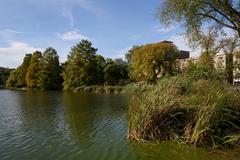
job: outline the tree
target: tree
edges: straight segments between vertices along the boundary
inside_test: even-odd
[[[131,74],[132,78],[136,79],[137,80],[141,80],[156,81],[157,78],[166,74],[168,74],[172,75],[173,73],[173,66],[176,61],[177,57],[179,56],[179,52],[177,48],[174,44],[170,43],[157,43],[153,44],[148,44],[135,50],[132,55],[131,58],[132,58],[132,62],[131,69],[132,69]]]
[[[32,55],[30,63],[26,77],[27,87],[30,88],[39,88],[39,78],[41,69],[41,65],[42,53],[39,51],[35,51]]]
[[[6,68],[0,67],[0,86],[5,86],[6,84],[6,82],[10,74],[10,73],[13,69]]]
[[[210,79],[215,76],[216,70],[214,66],[213,54],[209,54],[206,50],[205,52],[202,52],[199,58],[198,64],[197,64],[199,68],[200,73],[201,71],[201,77],[199,78],[206,79]]]
[[[222,33],[219,33],[219,30],[213,26],[211,26],[207,28],[207,30],[200,35],[198,43],[201,47],[202,50],[199,59],[198,64],[198,68],[201,73],[202,78],[206,79],[211,78],[215,75],[216,71],[214,66],[214,62],[213,57],[218,53],[222,46],[222,42],[220,41],[219,36]]]
[[[26,87],[27,85],[26,79],[26,75],[28,71],[28,67],[29,67],[32,55],[30,54],[26,54],[23,60],[23,64],[22,62],[21,66],[18,67],[16,72],[18,72],[16,87]]]
[[[125,55],[126,63],[129,65],[131,65],[132,57],[133,52],[142,46],[138,46],[136,45],[132,47]]]
[[[18,74],[17,75],[17,70],[12,70],[10,73],[10,74],[7,81],[6,82],[6,87],[9,88],[16,87],[17,80]]]
[[[160,21],[168,25],[169,24],[173,24],[176,22],[180,22],[185,26],[187,34],[192,37],[198,35],[201,28],[205,23],[212,24],[221,28],[225,27],[237,32],[240,38],[240,0],[164,0],[160,8]]]
[[[59,57],[56,50],[50,47],[51,48],[47,48],[43,53],[43,55],[41,59],[41,68],[39,80],[39,85],[40,89],[45,90],[52,90],[59,89],[61,86],[62,81],[61,78],[60,74],[61,70],[59,61]]]
[[[234,55],[236,59],[234,63],[234,70],[236,74],[235,75],[235,79],[236,77],[239,81],[240,77],[240,49],[238,50],[236,50],[234,54]]]
[[[129,80],[128,67],[128,66],[126,62],[125,63],[122,59],[118,59],[112,60],[113,59],[108,59],[107,58],[106,63],[104,70],[104,73],[105,83],[109,85],[123,85],[128,78]]]
[[[86,85],[92,85],[96,83],[96,79],[95,75],[96,71],[96,55],[97,49],[93,47],[92,48],[92,43],[87,40],[82,40],[82,41],[74,46],[71,50],[70,54],[66,63],[65,70],[63,74],[64,82],[64,90],[70,90],[75,88],[78,87]]]
[[[95,74],[96,84],[98,84],[102,85],[104,82],[104,68],[106,64],[106,61],[104,57],[100,55],[96,55],[95,59],[96,61],[96,70],[95,68],[96,73]]]
[[[233,84],[233,70],[234,66],[233,59],[234,52],[236,52],[238,46],[240,46],[239,42],[239,38],[236,36],[234,37],[229,37],[224,39],[222,43],[223,43],[222,48],[225,54],[226,60],[226,74],[228,83]]]

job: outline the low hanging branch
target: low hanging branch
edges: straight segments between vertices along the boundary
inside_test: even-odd
[[[199,0],[195,1],[189,0],[164,0],[159,12],[160,12],[160,19],[162,23],[167,24],[171,24],[177,22],[183,23],[187,30],[188,31],[197,30],[201,29],[201,26],[207,21],[211,22],[215,22],[215,25],[228,28],[237,32],[240,38],[240,1],[226,0]]]

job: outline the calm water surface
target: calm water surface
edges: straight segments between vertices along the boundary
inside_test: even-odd
[[[124,95],[104,95],[78,94],[58,92],[42,92],[18,91],[0,90],[0,159],[3,160],[62,160],[127,160],[149,159],[158,160],[176,160],[192,159],[196,160],[219,159],[240,159],[240,150],[211,153],[205,149],[199,149],[189,146],[168,143],[156,144],[141,144],[131,143],[127,140],[128,110],[128,104],[131,97]]]

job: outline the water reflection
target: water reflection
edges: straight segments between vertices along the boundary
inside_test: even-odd
[[[64,93],[64,109],[65,121],[69,126],[72,135],[83,147],[82,153],[84,154],[85,158],[96,159],[125,159],[130,156],[130,152],[126,139],[127,123],[127,111],[126,113],[129,98],[125,96],[104,95],[82,94],[78,94]],[[118,154],[123,152],[125,154]]]
[[[28,92],[0,90],[0,159],[34,160],[51,159],[63,160],[67,159],[72,160],[76,159],[79,160],[133,160],[144,159],[163,160],[168,159],[172,160],[179,159],[238,159],[240,150],[229,151],[225,154],[213,153],[210,155],[206,149],[199,149],[189,146],[179,145],[167,143],[159,144],[138,144],[134,143],[130,144],[126,137],[127,136],[128,114],[128,103],[131,98],[125,95],[103,95],[79,94],[56,92]]]

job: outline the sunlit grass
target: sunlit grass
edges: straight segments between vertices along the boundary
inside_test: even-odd
[[[196,146],[208,146],[219,147],[229,145],[234,145],[240,143],[240,96],[232,91],[227,90],[228,85],[218,81],[200,80],[196,81],[186,75],[179,75],[181,76],[162,78],[152,90],[147,90],[141,95],[133,99],[130,108],[129,133],[129,138],[133,140],[142,141],[162,141],[167,140],[176,141],[182,143],[193,144]]]

